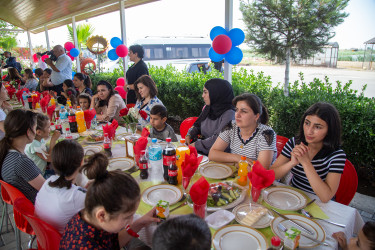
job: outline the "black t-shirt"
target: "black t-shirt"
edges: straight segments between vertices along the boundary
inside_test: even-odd
[[[129,67],[128,71],[126,73],[127,84],[134,84],[134,83],[140,76],[145,75],[149,75],[148,68],[145,62],[141,59],[137,64],[133,64],[133,65]],[[136,95],[134,90],[129,90],[127,94],[127,103],[136,103]]]

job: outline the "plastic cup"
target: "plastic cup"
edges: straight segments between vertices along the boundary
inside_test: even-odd
[[[193,203],[193,206],[194,214],[198,216],[204,220],[207,215],[207,203],[201,204],[201,205]]]

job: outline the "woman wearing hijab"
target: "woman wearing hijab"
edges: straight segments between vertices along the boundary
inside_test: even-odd
[[[221,79],[215,78],[207,81],[204,86],[202,97],[206,105],[202,111],[202,112],[194,124],[189,130],[186,136],[186,142],[190,143],[191,140],[195,141],[193,144],[199,152],[208,155],[210,149],[224,126],[234,119],[235,113],[232,104],[232,100],[234,97],[232,86],[228,81]],[[203,138],[197,139],[199,134]]]

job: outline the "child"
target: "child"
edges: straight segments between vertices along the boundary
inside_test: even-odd
[[[83,111],[91,109],[90,108],[91,100],[91,96],[89,94],[85,93],[81,93],[78,97],[79,106],[81,107]]]
[[[38,217],[52,225],[61,233],[63,233],[65,226],[74,215],[84,208],[84,203],[86,195],[86,190],[73,184],[72,183],[79,172],[83,163],[84,151],[81,145],[74,140],[65,140],[56,144],[52,151],[52,165],[57,175],[53,175],[46,180],[36,196],[35,207],[35,211]],[[96,160],[99,156],[93,154],[90,164]]]
[[[150,112],[150,123],[152,127],[150,133],[150,138],[156,138],[165,141],[166,139],[167,138],[171,138],[173,142],[177,142],[178,141],[173,129],[170,125],[166,123],[167,117],[167,109],[162,105],[156,105],[154,106],[153,106]]]
[[[153,222],[159,222],[160,220],[154,217],[155,213],[155,208],[137,220],[133,222],[133,217],[139,205],[141,195],[139,186],[133,177],[126,173],[117,170],[108,172],[100,163],[89,168],[86,172],[87,177],[94,180],[90,185],[86,194],[85,204],[85,208],[71,219],[65,228],[60,244],[60,249],[119,249],[123,247],[134,237],[138,237],[137,232],[146,226]]]
[[[45,141],[49,137],[50,131],[50,122],[49,117],[43,114],[39,113],[37,115],[37,122],[35,138],[31,143],[26,145],[25,153],[38,167],[45,176],[46,174],[46,170],[47,162],[51,162],[51,157],[50,157],[52,150],[54,147],[58,138],[61,136],[60,132],[56,130],[53,134],[50,142],[49,149],[47,149]]]
[[[342,232],[338,232],[333,234],[332,237],[336,239],[337,240],[340,247],[344,250],[354,250],[358,249],[363,250],[375,250],[375,222],[366,222],[361,231],[359,232],[358,237],[352,238],[351,238],[348,246],[347,242],[346,237],[344,233]]]
[[[159,226],[154,233],[152,242],[153,244],[152,250],[165,250],[184,249],[207,250],[211,249],[211,233],[209,228],[205,221],[199,217],[193,214],[188,215],[180,216],[166,221]]]
[[[68,79],[66,79],[63,83],[63,91],[61,92],[61,96],[57,97],[58,104],[59,103],[65,106],[66,106],[67,100],[69,98],[71,102],[73,108],[75,108],[77,105],[77,92],[75,88],[72,80]]]

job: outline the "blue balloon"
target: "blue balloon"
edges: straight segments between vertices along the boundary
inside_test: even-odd
[[[214,62],[219,62],[223,60],[225,55],[226,54],[219,54],[214,51],[212,47],[209,50],[209,58]]]
[[[116,49],[117,47],[118,46],[124,43],[122,41],[121,39],[117,37],[113,37],[110,41],[111,46]]]
[[[73,79],[76,73],[77,72],[72,71],[72,79]]]
[[[232,41],[232,46],[237,46],[244,42],[245,36],[244,32],[240,29],[238,28],[234,28],[229,31],[228,35]]]
[[[33,73],[35,73],[35,70],[37,69],[33,69]]]
[[[112,49],[108,51],[108,57],[110,60],[114,60],[113,61],[118,59],[119,57],[116,53],[116,49]]]
[[[74,48],[70,50],[70,54],[72,57],[76,57],[79,56],[80,51],[76,48]]]
[[[240,48],[236,47],[232,47],[232,48],[225,56],[225,60],[230,64],[235,65],[241,62],[242,58],[243,58],[243,54]]]
[[[227,32],[223,27],[219,26],[215,26],[215,27],[211,29],[210,34],[210,39],[213,41],[215,37],[222,34],[227,35]]]

